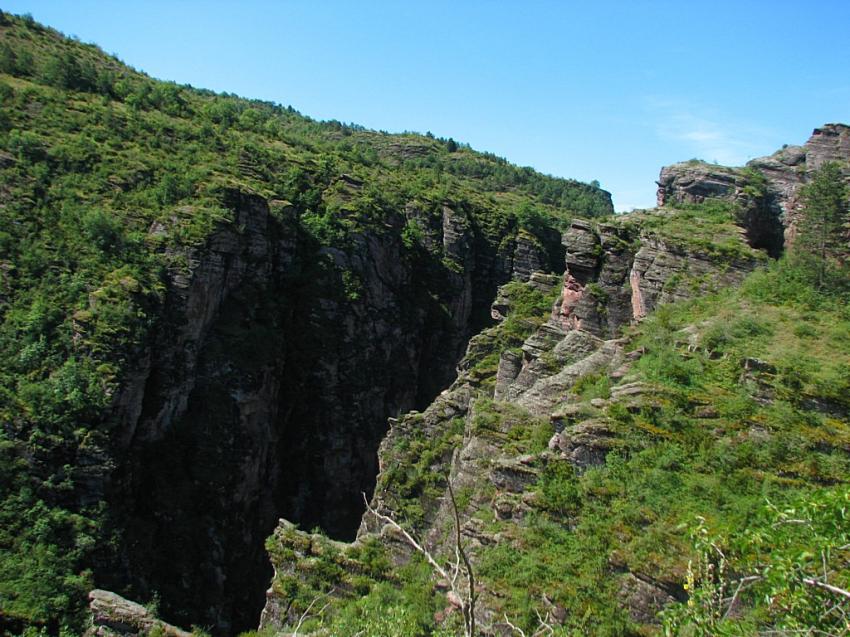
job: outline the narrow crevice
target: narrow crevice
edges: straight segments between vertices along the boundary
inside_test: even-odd
[[[378,474],[378,448],[388,430],[388,419],[415,409],[424,410],[453,379],[470,337],[491,324],[490,307],[499,286],[513,275],[493,238],[458,221],[446,252],[455,255],[449,268],[441,250],[404,247],[396,230],[355,237],[345,251],[320,245],[292,220],[272,220],[264,201],[241,194],[230,202],[242,231],[221,230],[199,258],[190,287],[175,289],[171,313],[151,347],[151,360],[137,391],[141,413],[119,457],[110,495],[117,537],[113,565],[100,569],[98,584],[143,603],[157,602],[162,619],[184,627],[196,626],[222,637],[256,628],[272,573],[264,543],[282,517],[308,531],[317,528],[335,540],[351,541],[356,536],[364,509],[363,493],[371,494]],[[564,260],[557,233],[550,233],[542,263]]]

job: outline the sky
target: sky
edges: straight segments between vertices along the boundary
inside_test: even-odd
[[[734,166],[773,152],[785,144],[803,144],[816,126],[831,122],[850,122],[850,0],[787,0],[571,1],[426,0],[388,1],[189,1],[3,0],[3,11],[32,14],[38,21],[98,46],[154,77],[289,105],[316,119],[335,119],[389,132],[416,131],[454,139],[549,174],[586,181],[597,180],[612,193],[617,211],[654,205],[657,175],[662,165],[697,158]]]

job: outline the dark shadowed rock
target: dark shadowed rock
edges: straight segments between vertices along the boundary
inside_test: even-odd
[[[408,525],[430,552],[451,556],[455,526],[448,486],[463,497],[459,512],[460,534],[473,564],[481,566],[486,547],[507,544],[522,552],[527,514],[546,506],[541,481],[555,462],[579,474],[604,463],[611,452],[630,454],[635,444],[633,416],[657,413],[678,395],[641,377],[638,361],[646,352],[641,348],[625,352],[630,339],[620,331],[662,305],[737,284],[781,245],[781,201],[787,203],[802,181],[791,177],[819,157],[842,156],[847,128],[832,126],[819,131],[804,148],[788,148],[763,161],[766,185],[748,171],[692,162],[665,168],[659,180],[659,203],[669,207],[622,216],[603,223],[574,219],[562,238],[565,272],[561,278],[539,273],[541,258],[532,240],[523,249],[515,237],[499,246],[496,270],[544,291],[560,285],[561,293],[549,316],[525,322],[531,333],[520,343],[506,336],[510,321],[472,337],[454,383],[426,408],[390,421],[390,429],[377,451],[380,471],[371,504],[384,514],[402,513],[409,504],[416,513]],[[614,565],[609,561],[619,592],[616,603],[648,634],[657,629],[659,611],[682,595],[681,588],[628,569],[625,559]],[[376,538],[391,552],[393,565],[406,564],[413,550],[395,530],[367,515],[360,522],[357,543]],[[691,228],[694,217],[674,218],[683,211],[669,204],[698,203],[713,198],[732,201],[737,207],[697,237]],[[477,616],[484,635],[512,635],[497,610],[505,607],[503,591],[491,589],[481,578]],[[263,625],[282,629],[294,619],[285,615],[293,593],[271,588]],[[491,307],[491,318],[501,323],[517,309],[510,287],[501,289]],[[445,209],[440,231],[433,234],[460,246],[466,231],[461,219],[447,219]],[[752,383],[774,372],[756,358],[744,360],[741,382]],[[700,329],[693,326],[677,334],[683,348],[698,349]],[[694,415],[710,422],[718,413],[694,404]],[[532,432],[549,444],[542,450],[527,441]],[[281,523],[278,529],[304,541],[306,535]],[[489,515],[509,525],[496,531],[486,521]],[[559,519],[566,527],[575,522],[568,511]],[[557,621],[556,607],[545,600],[541,601]],[[710,236],[719,227],[723,237]]]
[[[639,577],[632,573],[628,573],[621,579],[620,594],[624,600],[632,620],[644,624],[658,624],[658,610],[676,599],[662,587],[646,578]]]

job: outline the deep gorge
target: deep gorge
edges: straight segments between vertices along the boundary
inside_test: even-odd
[[[497,242],[476,228],[473,215],[444,205],[428,212],[412,206],[403,213],[391,213],[384,231],[359,233],[344,249],[320,247],[299,225],[296,209],[233,190],[226,197],[236,222],[215,232],[205,245],[177,259],[189,268],[171,270],[162,323],[119,400],[121,429],[118,465],[108,491],[121,544],[119,566],[102,569],[104,587],[130,591],[138,599],[159,599],[162,616],[178,625],[202,625],[217,634],[233,634],[256,626],[272,571],[263,544],[281,516],[307,529],[318,527],[334,539],[353,540],[364,508],[362,493],[371,494],[377,471],[377,449],[391,417],[426,407],[451,380],[469,338],[490,322],[489,309],[498,285],[563,258],[557,232],[549,230],[550,253],[529,235],[518,240],[515,227]],[[399,233],[410,217],[419,217],[432,243],[407,249]]]
[[[831,597],[802,578],[847,590],[848,542],[845,520],[850,451],[850,314],[847,248],[850,126],[826,123],[806,142],[732,168],[694,159],[661,168],[656,207],[618,215],[600,183],[558,178],[434,134],[392,133],[304,116],[290,106],[156,80],[91,46],[23,16],[0,15],[0,634],[119,637],[266,634],[433,636],[459,634],[461,615],[470,634],[648,635],[722,607],[724,630],[780,632]],[[419,548],[382,517],[364,514],[364,494],[374,509],[400,521],[437,560],[455,563],[455,577],[412,557]],[[721,582],[696,573],[720,545]],[[703,607],[719,586],[742,595]],[[578,145],[564,144],[558,152],[593,162]],[[441,105],[454,108],[464,96],[440,90]],[[746,579],[759,571],[785,581]],[[697,538],[717,536],[711,551]]]

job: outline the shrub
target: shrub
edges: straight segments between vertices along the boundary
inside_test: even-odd
[[[539,481],[538,486],[540,497],[539,503],[542,508],[554,514],[565,516],[576,512],[581,502],[580,491],[574,469],[569,462],[562,460],[556,460],[549,463],[544,470]]]

